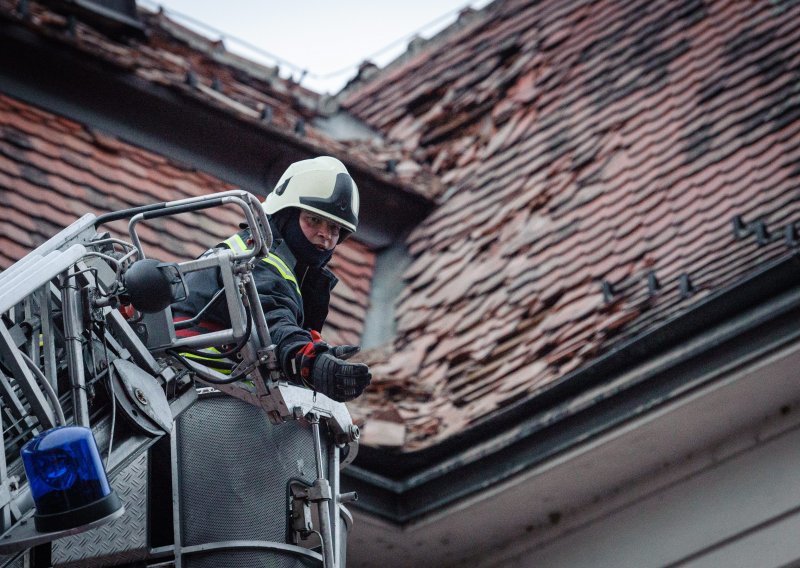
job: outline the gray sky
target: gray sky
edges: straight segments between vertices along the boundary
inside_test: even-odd
[[[454,21],[459,11],[468,6],[478,9],[488,4],[490,0],[406,0],[398,2],[354,0],[139,0],[139,4],[150,10],[162,6],[179,21],[214,39],[224,38],[227,49],[270,65],[281,62],[282,76],[299,78],[302,68],[307,71],[303,85],[319,92],[335,93],[353,76],[359,63],[368,58],[381,67],[405,51],[408,41],[416,32],[426,39]],[[179,18],[180,13],[202,24]],[[251,44],[267,54],[249,49],[247,44]]]

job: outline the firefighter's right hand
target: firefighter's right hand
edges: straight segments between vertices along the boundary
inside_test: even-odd
[[[371,380],[371,375],[368,365],[361,363],[350,363],[341,358],[334,355],[337,348],[333,348],[327,351],[317,353],[313,365],[311,376],[314,389],[339,402],[349,401],[359,396],[369,384]],[[346,353],[348,357],[355,353]]]

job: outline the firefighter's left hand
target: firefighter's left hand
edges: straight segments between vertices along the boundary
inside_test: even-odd
[[[329,348],[328,352],[339,359],[346,360],[356,354],[360,351],[361,347],[357,345],[343,345]]]
[[[360,346],[352,345],[331,346],[324,340],[319,332],[315,330],[310,330],[311,340],[296,353],[294,364],[294,369],[295,373],[304,383],[308,383],[310,379],[312,369],[317,355],[322,353],[327,352],[339,359],[346,360],[356,354],[360,351]]]
[[[367,365],[349,363],[345,360],[360,352],[360,346],[346,345],[332,347],[325,343],[317,333],[312,331],[312,338],[316,340],[309,343],[299,350],[295,358],[294,366],[297,377],[307,386],[316,390],[340,402],[351,400],[361,394],[371,380],[371,374]]]
[[[331,350],[317,355],[314,364],[311,376],[314,389],[339,402],[349,401],[361,395],[365,388],[370,384],[371,376],[369,367],[362,363],[351,363],[331,355]]]

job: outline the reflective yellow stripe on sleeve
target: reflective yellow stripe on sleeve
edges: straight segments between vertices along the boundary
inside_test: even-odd
[[[284,279],[293,283],[298,294],[302,295],[297,281],[292,271],[288,267],[282,259],[271,252],[267,257],[262,258],[262,261],[267,263],[273,266],[277,269]]]
[[[208,366],[221,373],[227,375],[231,374],[231,370],[223,367],[219,367],[215,364],[221,361],[227,363],[232,363],[231,359],[223,359],[211,357],[204,357],[198,354],[181,352],[181,355],[186,358],[191,359],[198,363]],[[201,349],[201,352],[206,352],[210,354],[219,354],[219,349],[212,347]]]
[[[267,256],[262,258],[262,261],[275,267],[284,279],[294,284],[294,286],[299,295],[302,295],[300,290],[299,285],[293,272],[283,260],[277,255],[270,252]],[[236,234],[223,242],[231,249],[238,252],[245,252],[249,250],[245,242],[240,235]]]
[[[236,252],[245,252],[249,250],[241,236],[238,233],[225,241],[225,244],[230,248]]]

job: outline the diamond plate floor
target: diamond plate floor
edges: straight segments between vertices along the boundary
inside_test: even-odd
[[[52,547],[52,561],[54,567],[65,568],[87,568],[118,565],[144,559],[148,553],[147,538],[147,473],[148,453],[144,453],[109,481],[126,508],[125,514],[107,524],[87,532],[54,541]]]

